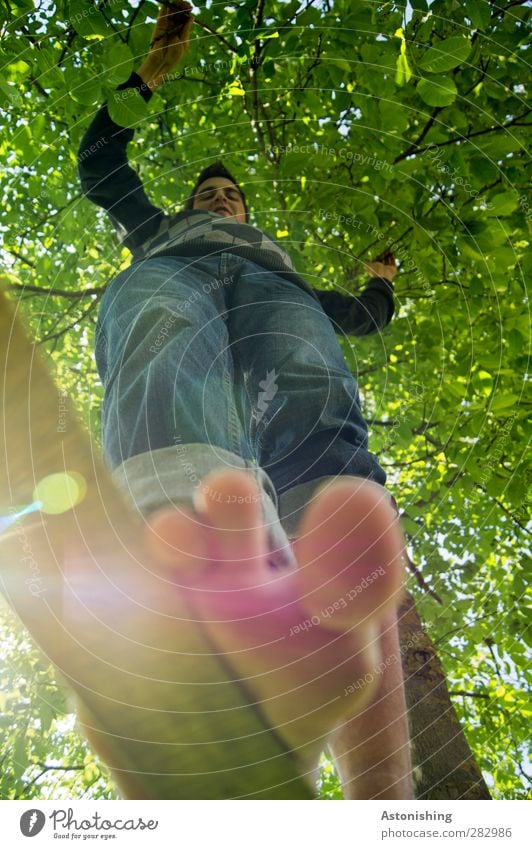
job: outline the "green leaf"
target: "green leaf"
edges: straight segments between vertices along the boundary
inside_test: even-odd
[[[122,127],[129,128],[133,127],[140,121],[146,118],[148,114],[147,104],[136,88],[128,88],[118,91],[112,92],[108,100],[108,107],[109,113],[113,121]]]
[[[409,66],[406,54],[400,53],[397,58],[396,69],[396,74],[395,78],[396,82],[399,86],[402,86],[409,82],[412,75],[412,72]]]
[[[488,134],[475,140],[475,146],[485,153],[486,156],[493,160],[498,160],[503,157],[508,153],[526,149],[525,142],[516,135],[501,128],[499,131]]]
[[[41,732],[46,733],[44,732],[48,731],[56,715],[52,708],[46,703],[42,702],[40,706],[39,711],[41,727]]]
[[[276,72],[276,65],[273,60],[269,60],[263,63],[262,70],[265,79],[272,79]]]
[[[71,89],[71,96],[75,101],[85,105],[91,105],[99,102],[102,97],[102,91],[100,83],[96,77],[90,77],[86,79],[78,79],[75,85]]]
[[[428,49],[417,65],[424,71],[437,74],[454,69],[463,63],[467,58],[471,50],[471,43],[469,39],[462,36],[453,36]]]
[[[507,411],[513,407],[519,399],[519,395],[512,393],[504,393],[502,394],[496,394],[490,406],[492,412],[497,413],[503,411]]]
[[[486,157],[477,156],[469,159],[469,165],[471,173],[474,176],[483,184],[495,181],[499,173],[499,170],[496,164]]]
[[[467,235],[471,235],[475,236],[480,234],[484,232],[487,228],[487,223],[479,218],[470,218],[472,219],[463,218],[459,224],[460,230],[465,232]]]
[[[103,38],[107,36],[112,32],[106,20],[95,4],[92,3],[87,0],[72,0],[69,5],[69,22],[78,34],[88,39],[97,38]]]
[[[104,60],[104,64],[106,69],[106,83],[110,86],[117,86],[128,79],[133,69],[133,57],[129,48],[126,44],[120,43],[112,43],[106,52]]]
[[[242,86],[241,82],[238,80],[234,80],[228,85],[227,89],[227,93],[232,97],[236,96],[241,97],[245,97],[245,91]]]
[[[512,191],[500,193],[489,199],[489,216],[499,216],[503,217],[509,215],[517,209],[519,204],[519,198],[516,192]]]
[[[416,89],[423,101],[430,106],[437,107],[442,107],[447,106],[454,102],[457,94],[457,87],[452,79],[441,78],[437,80],[423,78],[418,83]]]
[[[20,59],[7,65],[5,72],[9,81],[15,81],[15,82],[23,80],[29,73],[32,67],[25,61]]]
[[[491,8],[488,0],[466,0],[465,8],[468,16],[476,28],[483,30],[487,30],[491,21]]]
[[[27,741],[25,735],[19,735],[15,742],[13,754],[13,775],[16,781],[20,778],[28,765]]]
[[[258,27],[253,29],[252,33],[252,37],[248,40],[250,44],[259,39],[266,40],[275,38],[279,38],[279,32],[275,29],[271,29],[268,27]]]

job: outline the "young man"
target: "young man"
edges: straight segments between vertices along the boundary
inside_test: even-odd
[[[340,771],[346,796],[354,798],[411,798],[408,738],[395,615],[401,577],[402,540],[384,489],[385,475],[367,446],[367,427],[360,410],[357,385],[345,363],[333,328],[362,335],[386,326],[393,314],[392,282],[396,269],[391,255],[369,266],[374,275],[359,299],[314,289],[294,270],[288,253],[266,233],[250,225],[244,191],[220,162],[202,171],[183,211],[169,216],[150,203],[135,172],[128,166],[126,148],[134,133],[116,126],[103,105],[84,136],[79,149],[79,171],[84,194],[109,212],[133,257],[133,264],[110,283],[101,303],[95,356],[105,389],[103,424],[104,454],[118,482],[150,524],[150,543],[157,556],[171,568],[191,569],[200,561],[214,571],[199,588],[207,598],[213,587],[234,596],[232,614],[256,613],[266,599],[249,598],[249,608],[235,601],[243,590],[299,576],[285,599],[288,608],[304,599],[298,613],[270,612],[271,640],[295,638],[287,654],[297,666],[295,703],[288,697],[290,680],[276,659],[265,674],[263,645],[249,650],[245,669],[235,664],[235,675],[253,676],[250,698],[263,705],[266,724],[296,758],[300,773],[311,774],[326,737]],[[147,61],[120,89],[136,87],[146,100],[186,53],[192,21],[189,4],[182,2],[160,12]],[[220,651],[243,651],[250,635],[210,625]],[[332,654],[312,662],[318,632],[322,641],[328,628],[342,636]],[[200,620],[211,622],[213,606],[198,602]],[[373,708],[360,711],[360,690],[374,697]]]

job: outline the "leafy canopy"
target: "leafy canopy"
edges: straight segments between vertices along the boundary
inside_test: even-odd
[[[521,2],[493,3],[482,0],[412,0],[411,4],[362,0],[274,0],[200,4],[190,50],[183,63],[147,106],[139,99],[113,100],[113,90],[144,57],[158,8],[156,2],[1,0],[0,72],[3,281],[18,295],[25,315],[62,388],[70,393],[97,441],[101,392],[91,351],[98,300],[108,280],[128,263],[128,252],[117,244],[107,217],[81,197],[76,172],[76,151],[83,132],[105,97],[116,120],[137,130],[129,155],[154,203],[177,210],[204,164],[219,156],[244,185],[255,224],[280,238],[290,250],[299,269],[314,285],[355,294],[363,282],[363,262],[390,247],[399,259],[396,318],[380,337],[341,340],[346,358],[359,377],[374,452],[381,458],[402,512],[416,574],[410,577],[427,626],[436,643],[472,747],[496,796],[514,799],[525,794],[524,756],[530,712],[525,700],[527,517],[527,404],[523,395],[527,360],[530,199],[526,192],[527,74],[527,6]],[[35,779],[43,762],[88,763],[89,774],[64,773],[74,792],[112,793],[66,719],[52,676],[35,654],[23,662],[24,638],[8,619],[3,670],[6,773],[1,793],[8,798],[60,792],[52,769]],[[323,775],[324,796],[335,796],[328,765]]]

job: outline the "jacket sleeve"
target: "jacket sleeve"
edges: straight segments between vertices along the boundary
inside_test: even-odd
[[[83,194],[94,203],[104,208],[109,214],[121,241],[132,251],[157,230],[164,214],[162,210],[150,203],[144,191],[140,178],[127,162],[127,145],[134,137],[134,130],[122,128],[112,121],[105,103],[99,110],[85,133],[78,149],[78,172]],[[129,88],[137,88],[146,102],[153,94],[136,73],[132,73],[128,81],[118,86],[118,90]]]
[[[325,312],[339,331],[350,335],[363,336],[375,333],[388,325],[394,313],[393,285],[384,278],[376,277],[371,278],[365,289],[357,296],[346,295],[335,291],[314,290]]]

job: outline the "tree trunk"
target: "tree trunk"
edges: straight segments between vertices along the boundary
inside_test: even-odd
[[[491,799],[489,791],[470,749],[449,696],[444,671],[433,645],[421,622],[412,597],[408,593],[400,610],[400,640],[411,737],[415,790],[417,799]]]

